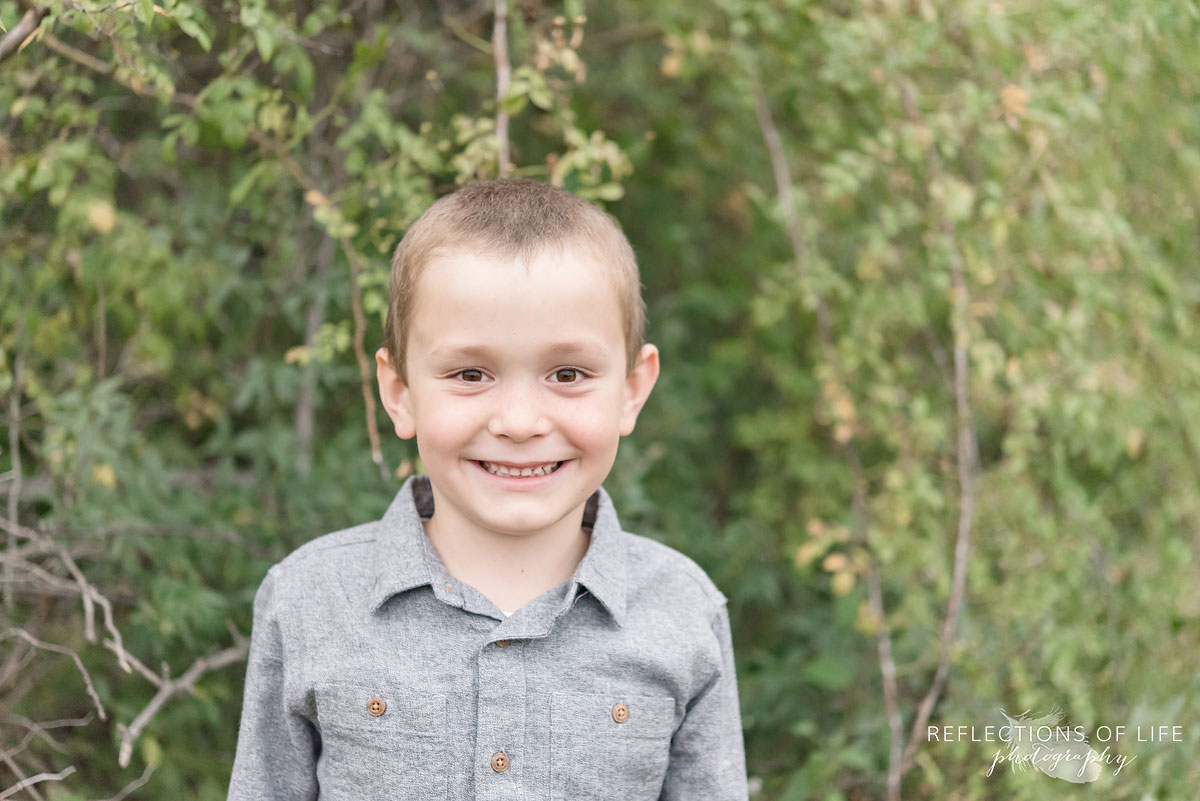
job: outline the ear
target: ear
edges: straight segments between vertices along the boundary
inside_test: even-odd
[[[625,399],[621,410],[620,431],[621,436],[629,435],[634,429],[638,415],[655,385],[660,369],[658,349],[653,345],[647,344],[642,347],[634,367],[625,380]]]
[[[415,436],[415,417],[413,413],[411,394],[407,386],[391,363],[386,348],[381,347],[376,351],[377,377],[382,403],[387,413],[393,422],[396,434],[402,439],[409,439]]]

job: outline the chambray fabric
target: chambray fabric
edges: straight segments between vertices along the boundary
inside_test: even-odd
[[[583,522],[592,540],[574,575],[507,617],[479,591],[451,577],[420,523],[433,514],[433,496],[426,476],[408,478],[382,519],[314,539],[271,568],[257,592],[239,739],[228,798],[232,801],[339,801],[481,799],[492,801],[651,801],[748,799],[744,749],[726,598],[693,560],[662,544],[622,530],[609,495],[601,487],[588,502]],[[370,715],[368,701],[378,696],[387,703],[383,715]],[[491,759],[500,751],[510,759],[507,771],[496,772]],[[612,714],[616,703],[628,706],[628,719],[618,724]]]

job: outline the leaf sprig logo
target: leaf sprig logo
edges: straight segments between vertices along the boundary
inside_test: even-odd
[[[999,729],[999,738],[1007,744],[1007,749],[997,749],[987,773],[989,777],[1000,764],[1007,764],[1017,771],[1033,769],[1052,777],[1075,783],[1095,782],[1102,775],[1104,765],[1114,765],[1113,776],[1118,774],[1137,757],[1114,753],[1107,742],[1117,743],[1124,733],[1125,726],[1099,726],[1094,736],[1106,745],[1099,753],[1089,743],[1083,727],[1058,725],[1063,715],[1058,708],[1041,717],[1031,717],[1028,711],[1014,719],[1001,708],[1001,713],[1008,723]],[[1160,727],[1151,731],[1150,741],[1167,740],[1158,734],[1170,728],[1172,741],[1178,742],[1178,727]],[[1137,741],[1147,741],[1139,725]]]
[[[1033,769],[1052,777],[1075,783],[1091,783],[1101,776],[1103,762],[1107,761],[1108,747],[1101,753],[1096,752],[1089,744],[1081,726],[1067,727],[1058,725],[1062,715],[1058,708],[1045,716],[1034,718],[1028,717],[1028,710],[1014,720],[1002,708],[1001,712],[1007,721],[1009,734],[1006,740],[1009,750],[997,749],[987,775],[991,775],[998,765],[1006,764],[1018,771]],[[1118,773],[1128,760],[1121,756],[1121,763],[1114,772]]]

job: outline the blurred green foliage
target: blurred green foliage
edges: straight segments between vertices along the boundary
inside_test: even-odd
[[[509,17],[511,146],[516,173],[557,181],[615,213],[637,249],[664,376],[608,482],[626,526],[692,554],[731,599],[751,786],[765,799],[883,798],[890,746],[876,636],[887,622],[905,734],[935,672],[960,510],[953,349],[963,347],[974,446],[967,592],[931,725],[999,725],[1000,711],[1064,709],[1071,726],[1182,724],[1185,743],[1119,743],[1135,762],[1083,788],[1028,771],[988,771],[994,743],[923,743],[902,787],[909,798],[1188,798],[1200,780],[1191,756],[1200,730],[1200,576],[1194,556],[1200,537],[1200,245],[1199,14],[1194,3],[754,0],[546,5],[514,3]],[[16,486],[11,437],[19,440],[22,491],[8,518],[6,556],[20,554],[14,519],[69,547],[89,581],[109,597],[127,649],[148,666],[169,662],[172,675],[249,630],[252,593],[271,563],[311,537],[380,515],[416,456],[377,413],[386,478],[371,460],[356,350],[380,342],[390,249],[433,198],[498,170],[490,7],[475,3],[55,2],[25,47],[0,63],[0,387],[4,400],[4,486]],[[242,668],[214,670],[156,714],[124,770],[115,763],[120,732],[153,696],[153,687],[84,635],[81,602],[6,574],[4,617],[79,651],[110,717],[31,742],[15,759],[26,775],[76,766],[66,781],[38,784],[45,799],[107,797],[155,765],[141,798],[223,799],[236,741]],[[92,707],[70,659],[8,641],[0,645],[0,747],[27,736],[19,721],[84,717]],[[781,140],[793,208],[786,211],[764,135],[764,107]],[[854,533],[852,443],[862,462],[866,530]],[[865,577],[880,574],[885,621],[870,611]],[[11,32],[28,9],[0,0],[0,23]],[[830,348],[822,347],[817,307],[828,312]],[[969,297],[955,296],[953,266],[960,265]],[[64,564],[45,554],[44,569],[69,580]],[[19,778],[0,766],[0,789]]]

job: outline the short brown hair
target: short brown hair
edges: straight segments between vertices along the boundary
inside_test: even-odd
[[[599,208],[565,190],[531,179],[500,179],[473,184],[437,200],[409,229],[395,250],[391,268],[389,309],[386,321],[384,346],[394,369],[406,383],[405,357],[407,338],[418,281],[426,266],[442,249],[465,248],[496,256],[514,258],[526,262],[547,247],[572,245],[586,249],[603,267],[611,270],[624,320],[627,371],[632,371],[644,342],[645,311],[637,263],[632,248],[617,223]]]

